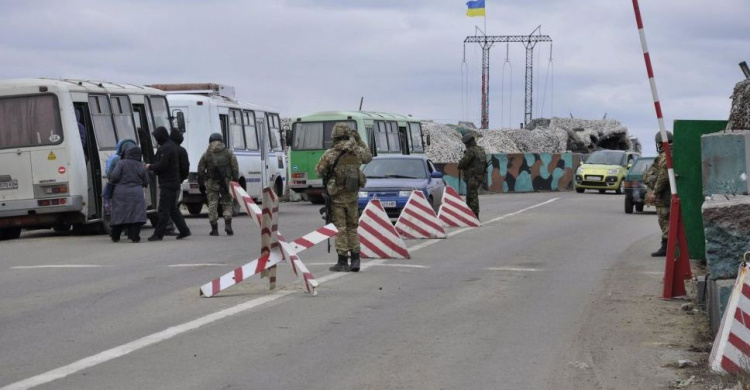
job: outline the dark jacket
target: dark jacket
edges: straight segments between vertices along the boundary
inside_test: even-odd
[[[188,153],[181,145],[184,140],[182,133],[178,129],[173,128],[170,132],[170,139],[176,144],[178,149],[180,181],[183,182],[188,178],[189,174],[190,164],[189,160]]]
[[[143,188],[147,186],[149,182],[149,176],[141,160],[141,149],[137,146],[126,149],[124,156],[116,165],[110,175],[110,182],[115,184],[112,200],[112,211],[110,224],[114,226],[118,225],[134,223],[145,223],[147,218],[146,213],[146,203]]]
[[[181,184],[179,168],[179,161],[178,146],[169,138],[169,134],[165,127],[158,127],[152,134],[159,145],[158,149],[155,156],[155,163],[149,165],[149,170],[153,171],[158,177],[158,183],[161,188],[170,189],[175,191],[179,190]]]

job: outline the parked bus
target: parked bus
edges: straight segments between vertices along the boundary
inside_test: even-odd
[[[335,122],[346,122],[352,128],[357,130],[362,138],[368,145],[373,155],[386,154],[423,154],[425,150],[420,120],[406,115],[375,112],[353,111],[334,111],[316,113],[297,118],[292,125],[291,138],[290,165],[291,169],[290,190],[303,194],[313,203],[323,203],[322,194],[323,190],[322,179],[317,176],[315,167],[324,151],[332,145],[331,133]]]
[[[279,196],[283,195],[286,178],[286,164],[281,143],[280,116],[276,110],[235,100],[234,87],[212,83],[198,84],[156,84],[151,86],[166,92],[172,115],[179,124],[180,129],[184,134],[183,146],[188,152],[190,163],[190,172],[188,181],[182,184],[183,201],[191,215],[199,214],[206,199],[200,193],[197,178],[198,163],[207,148],[210,134],[221,133],[227,146],[236,156],[240,172],[239,183],[251,197],[259,200],[262,196],[262,189],[268,186],[272,187]],[[239,204],[235,202],[235,211],[239,212]]]
[[[170,127],[169,109],[165,94],[160,90],[136,85],[94,81],[39,78],[0,81],[0,239],[18,238],[22,229],[53,228],[58,231],[69,230],[72,226],[75,231],[87,231],[96,228],[108,232],[109,228],[103,209],[101,193],[106,181],[104,172],[106,159],[115,151],[116,142],[129,138],[135,140],[142,148],[145,162],[153,162],[155,144],[150,134],[158,126]],[[156,216],[157,187],[153,175],[146,197],[149,217],[154,220]]]

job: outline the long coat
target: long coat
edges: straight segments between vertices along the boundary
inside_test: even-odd
[[[110,175],[110,182],[116,186],[112,197],[112,211],[110,224],[114,226],[125,224],[138,223],[145,223],[147,219],[144,189],[149,184],[149,178],[148,173],[141,161],[141,149],[138,147],[133,147],[126,150],[124,158],[119,161]]]

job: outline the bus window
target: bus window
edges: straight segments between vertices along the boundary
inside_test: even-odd
[[[109,104],[109,100],[106,96],[96,95],[89,95],[90,111],[97,143],[100,149],[114,149],[116,145],[117,140],[111,116],[111,112]]]
[[[34,96],[3,98],[0,99],[0,149],[30,146],[52,145],[61,143],[63,139],[62,128],[57,100],[54,95],[38,95]],[[76,127],[76,134],[79,132]]]
[[[323,147],[324,126],[322,122],[307,123],[297,122],[293,126],[293,133],[292,148],[295,150],[315,150],[322,149]]]
[[[421,125],[418,123],[408,123],[409,129],[410,145],[410,149],[412,153],[420,153],[424,152],[424,147],[422,137]]]
[[[132,107],[129,98],[126,96],[111,96],[111,104],[114,122],[118,140],[127,139],[131,139],[138,142],[132,116]]]
[[[269,137],[271,150],[278,151],[282,151],[281,146],[279,141],[280,129],[279,123],[279,119],[277,114],[268,114],[269,133]]]
[[[243,124],[245,137],[247,145],[247,149],[252,150],[259,150],[259,145],[256,127],[255,124],[255,113],[251,111],[243,111]]]
[[[231,144],[233,149],[237,150],[241,150],[246,148],[242,125],[241,112],[238,110],[230,110],[229,117],[229,129],[231,136]]]
[[[387,127],[385,122],[379,121],[375,121],[375,139],[377,147],[378,152],[388,153],[389,151],[388,144],[388,140]]]
[[[397,153],[401,152],[400,141],[399,135],[398,126],[396,122],[387,122],[388,151],[393,153]]]
[[[169,112],[167,106],[166,98],[159,96],[150,96],[146,99],[149,104],[151,113],[151,118],[153,122],[153,129],[162,126],[169,130],[170,129]]]

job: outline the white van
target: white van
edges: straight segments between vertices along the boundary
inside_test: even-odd
[[[104,173],[106,160],[114,152],[117,141],[128,138],[133,139],[141,145],[145,162],[153,162],[155,144],[150,134],[159,125],[170,129],[169,107],[164,92],[156,89],[136,85],[96,81],[39,78],[31,79],[0,80],[0,239],[18,238],[22,229],[53,228],[59,230],[89,231],[93,228],[109,231],[103,211],[101,194],[106,181]],[[152,183],[147,191],[148,214],[152,221],[157,217],[155,208],[157,196],[156,183],[152,175]]]
[[[200,194],[197,179],[197,169],[200,158],[207,149],[211,133],[222,133],[224,142],[237,158],[240,174],[239,183],[251,197],[259,200],[262,196],[262,189],[267,186],[272,187],[279,196],[283,196],[286,180],[286,163],[281,142],[280,117],[277,111],[257,105],[236,101],[233,87],[212,83],[203,84],[155,84],[151,86],[166,92],[171,112],[184,136],[183,146],[188,152],[190,163],[190,172],[188,181],[183,183],[182,201],[192,215],[199,214],[206,199]]]

